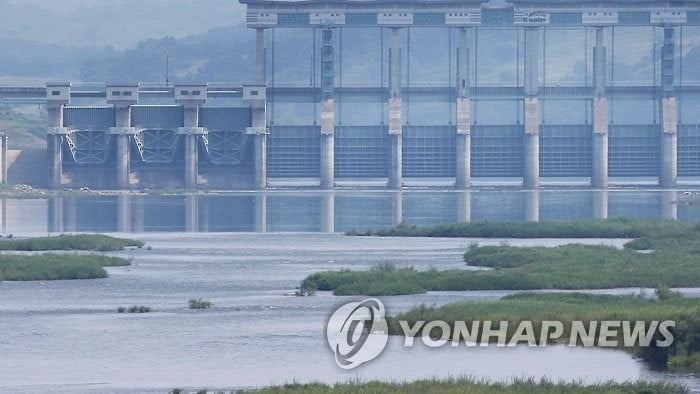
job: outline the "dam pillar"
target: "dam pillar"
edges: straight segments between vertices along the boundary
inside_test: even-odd
[[[321,61],[321,145],[320,180],[320,188],[333,188],[335,183],[334,172],[334,133],[335,113],[334,90],[334,62],[333,29],[322,29]]]
[[[608,188],[608,130],[609,126],[608,117],[608,104],[606,90],[606,62],[605,31],[603,27],[596,27],[596,41],[593,54],[593,62],[594,96],[592,106],[593,126],[592,157],[592,165],[591,186],[597,188]]]
[[[199,126],[199,108],[206,102],[207,96],[207,85],[175,85],[175,94],[176,102],[183,106],[183,127],[178,128],[177,133],[184,137],[184,187],[188,189],[196,189],[198,185],[199,141],[201,136],[206,135],[206,130]]]
[[[0,150],[0,184],[4,185],[8,183],[8,173],[7,152],[8,138],[7,134],[3,132],[4,133],[0,133],[0,145],[1,143]]]
[[[671,26],[664,27],[664,43],[662,53],[662,76],[661,80],[663,96],[660,103],[660,110],[662,122],[662,143],[661,172],[659,178],[659,184],[663,187],[676,187],[677,181],[678,134],[677,105],[675,94],[675,29]]]
[[[388,182],[388,187],[392,189],[399,189],[402,187],[403,145],[402,139],[403,125],[403,107],[401,87],[401,59],[402,53],[400,39],[400,28],[391,28],[391,32],[389,62],[389,72],[390,94],[388,106],[388,132],[390,155]]]
[[[523,186],[526,188],[537,188],[540,184],[539,147],[540,110],[539,93],[539,58],[541,49],[540,46],[540,30],[537,28],[525,28],[525,42],[524,81],[525,87],[524,112],[525,116],[524,123],[524,145],[525,149],[524,154],[525,161],[524,166]]]
[[[136,134],[135,128],[131,127],[131,106],[137,104],[138,100],[138,84],[122,84],[118,85],[107,85],[107,103],[113,105],[115,113],[115,126],[109,129],[108,133],[115,136],[116,140],[115,175],[114,185],[118,189],[128,189],[130,186],[130,143],[132,136]]]
[[[63,109],[70,101],[70,83],[48,83],[46,87],[47,91],[47,128],[48,184],[50,188],[60,188],[63,183],[63,159],[62,148],[64,136],[69,132],[64,126],[63,117]]]
[[[456,106],[456,177],[455,185],[457,189],[462,189],[469,188],[471,183],[471,110],[469,70],[469,59],[468,30],[465,28],[460,28],[459,35],[457,65],[458,71],[457,90],[458,94]]]
[[[251,108],[252,126],[246,129],[246,134],[254,139],[254,145],[253,188],[262,190],[267,188],[267,136],[269,133],[267,126],[266,99],[266,86],[257,84],[255,85],[243,85],[243,99],[248,102]]]

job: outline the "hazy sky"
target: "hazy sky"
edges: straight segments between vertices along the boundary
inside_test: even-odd
[[[0,39],[7,38],[82,46],[99,46],[110,45],[121,48],[131,46],[144,39],[168,36],[179,37],[204,32],[212,28],[237,24],[244,21],[244,7],[239,4],[237,0],[0,0]]]

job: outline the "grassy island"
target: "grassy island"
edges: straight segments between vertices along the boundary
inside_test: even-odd
[[[674,341],[670,348],[651,347],[635,348],[623,348],[646,361],[661,366],[668,366],[675,370],[700,372],[700,298],[683,298],[678,294],[660,289],[656,298],[629,295],[623,296],[582,294],[578,293],[550,294],[520,293],[494,301],[469,301],[450,304],[440,307],[419,306],[408,312],[388,319],[390,334],[403,334],[398,322],[400,320],[406,321],[412,326],[418,321],[443,320],[453,327],[455,321],[507,321],[510,338],[521,321],[531,321],[536,329],[545,321],[554,320],[564,323],[565,330],[562,338],[569,340],[570,334],[567,330],[573,321],[583,321],[586,325],[591,321],[618,320],[635,321],[675,321]],[[618,337],[621,349],[623,340]]]
[[[346,235],[357,236],[388,236],[411,237],[446,237],[499,238],[636,238],[682,232],[689,229],[693,228],[696,224],[665,220],[649,220],[622,218],[598,219],[567,221],[519,222],[492,222],[484,221],[480,222],[445,224],[434,226],[419,226],[403,223],[391,228],[362,231],[354,230],[347,232]]]
[[[700,287],[700,225],[696,223],[680,223],[668,221],[641,221],[625,219],[615,219],[607,221],[516,223],[513,228],[503,224],[480,223],[432,227],[423,229],[417,228],[413,233],[445,235],[444,228],[461,228],[458,234],[486,237],[560,237],[564,234],[577,237],[610,237],[637,238],[625,244],[625,249],[599,245],[568,245],[557,247],[514,247],[507,244],[496,246],[483,246],[473,243],[464,254],[466,266],[482,268],[478,270],[459,269],[418,271],[412,268],[398,268],[389,263],[382,263],[367,271],[340,270],[315,273],[304,279],[300,288],[315,288],[322,291],[332,291],[337,295],[369,295],[373,296],[423,293],[429,291],[564,289],[568,290],[628,287]]]
[[[41,251],[56,250],[71,251],[75,250],[88,251],[115,251],[122,250],[127,247],[133,247],[140,248],[144,246],[143,241],[122,238],[118,238],[99,234],[63,234],[55,236],[38,237],[23,239],[12,239],[0,240],[0,250],[13,251]]]
[[[105,267],[125,266],[131,264],[128,260],[121,258],[96,255],[43,254],[33,255],[5,255],[0,255],[0,281],[25,281],[48,280],[91,279],[104,278],[108,276]]]

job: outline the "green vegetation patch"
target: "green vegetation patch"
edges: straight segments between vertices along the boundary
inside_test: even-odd
[[[423,293],[427,291],[504,290],[561,289],[571,290],[631,287],[700,287],[700,225],[696,223],[680,223],[668,221],[642,221],[617,219],[608,221],[592,221],[561,223],[518,223],[516,228],[498,227],[512,237],[531,235],[535,237],[549,237],[562,234],[555,232],[567,227],[579,230],[583,224],[599,229],[586,234],[597,237],[606,232],[613,237],[640,236],[626,244],[624,249],[600,245],[567,245],[556,247],[515,247],[505,244],[497,246],[481,246],[472,243],[463,256],[467,266],[483,268],[479,270],[456,269],[441,271],[436,270],[418,271],[412,268],[401,268],[385,263],[366,271],[341,270],[315,273],[304,279],[300,288],[315,288],[321,291],[332,291],[337,295],[364,295],[379,296]],[[587,233],[573,230],[565,234],[581,237]],[[501,236],[505,233],[493,229],[488,232],[494,236]],[[476,225],[466,228],[479,229],[481,225]],[[474,231],[483,237],[486,232]]]
[[[584,393],[617,393],[621,394],[644,393],[655,393],[676,394],[687,393],[688,389],[682,385],[662,382],[643,382],[620,383],[610,382],[591,385],[585,385],[581,383],[557,383],[547,380],[523,379],[516,379],[508,383],[500,383],[476,380],[469,378],[453,378],[442,380],[435,379],[429,380],[419,380],[411,383],[385,382],[374,381],[368,382],[353,382],[339,383],[332,386],[320,383],[300,384],[290,384],[254,390],[240,391],[238,393],[275,394],[321,394],[325,393],[340,394],[370,393],[377,394],[422,394],[426,393],[439,394],[459,394],[463,393],[480,394],[494,394],[511,393],[520,394],[543,393],[567,393],[571,394]]]
[[[210,308],[214,305],[211,301],[200,298],[198,299],[190,299],[188,303],[190,309],[208,309]]]
[[[144,245],[143,241],[121,238],[117,238],[99,234],[63,234],[56,236],[39,237],[24,239],[0,240],[0,250],[23,251],[69,250],[100,251],[115,251],[122,250],[127,247],[135,247],[140,248]]]
[[[541,247],[515,247],[505,246],[472,247],[463,257],[469,266],[488,268],[484,270],[465,270],[461,269],[417,271],[413,268],[397,268],[390,264],[382,264],[366,271],[341,270],[315,273],[304,279],[300,287],[315,287],[322,291],[333,291],[335,295],[364,295],[379,296],[423,293],[427,291],[506,290],[559,289],[569,290],[632,287],[656,287],[662,285],[673,287],[692,287],[700,285],[700,254],[682,249],[649,253],[639,253],[630,249],[622,250],[606,246],[568,245],[553,248]]]
[[[454,321],[477,321],[508,322],[509,339],[521,321],[531,321],[538,333],[543,321],[561,321],[565,327],[562,340],[569,341],[571,322],[580,321],[586,326],[592,321],[612,320],[617,321],[675,321],[675,328],[671,329],[674,335],[674,341],[671,347],[665,348],[653,347],[637,348],[625,348],[644,360],[660,365],[668,365],[675,369],[693,369],[699,372],[698,356],[700,351],[700,299],[675,297],[664,299],[652,299],[636,296],[619,296],[570,293],[566,294],[545,294],[521,293],[493,301],[471,301],[455,303],[439,307],[419,306],[405,313],[388,319],[390,333],[396,335],[403,333],[398,322],[405,321],[412,327],[419,321],[441,320],[447,322],[454,331]],[[619,346],[623,344],[622,337],[618,336]]]
[[[680,232],[694,227],[694,224],[665,220],[646,220],[622,218],[602,219],[571,221],[515,222],[479,222],[448,224],[426,227],[407,224],[400,224],[392,228],[362,231],[352,230],[346,235],[365,236],[439,237],[467,237],[490,238],[638,238],[646,236],[656,236]]]
[[[88,255],[47,254],[31,255],[5,255],[0,255],[0,280],[15,281],[54,280],[89,279],[104,278],[108,276],[104,267],[125,266],[130,264],[128,260],[116,257]]]

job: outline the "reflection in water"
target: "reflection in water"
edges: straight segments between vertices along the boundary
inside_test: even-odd
[[[83,231],[98,232],[342,232],[349,230],[387,227],[402,223],[429,225],[457,222],[496,221],[541,221],[625,217],[700,220],[700,207],[678,203],[679,193],[675,191],[628,189],[610,190],[559,189],[525,190],[501,188],[464,191],[407,190],[401,191],[278,191],[238,193],[159,196],[151,195],[59,196],[41,200],[2,200],[2,233],[34,233]]]

